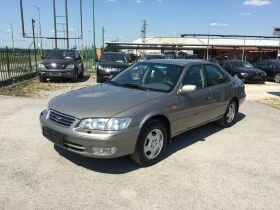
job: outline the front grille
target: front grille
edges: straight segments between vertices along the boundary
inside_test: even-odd
[[[52,110],[49,111],[48,119],[53,122],[57,124],[61,125],[65,127],[70,127],[73,122],[75,121],[75,117],[63,114],[59,112]]]
[[[252,73],[252,76],[263,76],[263,74],[261,73]]]
[[[46,65],[48,69],[62,69],[64,66],[65,65]]]

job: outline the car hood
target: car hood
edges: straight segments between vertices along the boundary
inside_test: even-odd
[[[103,66],[101,67],[105,67],[120,68],[126,68],[130,65],[127,63],[112,62],[99,62],[98,66],[99,65]]]
[[[74,63],[74,60],[72,59],[46,59],[42,61],[41,64],[48,65],[53,63],[61,65],[68,65]]]
[[[263,73],[265,72],[259,69],[255,68],[240,67],[235,67],[234,69],[240,72],[249,73],[257,73],[255,72],[259,73]]]
[[[157,98],[166,95],[166,93],[150,91],[144,91],[140,90],[120,87],[104,84],[99,85],[93,86],[72,91],[54,98],[48,103],[48,108],[80,119],[84,118],[93,117],[103,117],[107,118],[111,117],[128,109],[138,105]]]

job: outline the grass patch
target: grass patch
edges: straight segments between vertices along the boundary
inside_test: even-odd
[[[270,106],[275,108],[280,109],[280,97],[276,98],[268,98],[257,101],[260,103],[266,104]]]
[[[37,79],[30,81],[24,83],[11,88],[4,88],[6,87],[0,88],[0,94],[3,95],[14,96],[29,97],[33,97],[37,95],[39,95],[40,92],[52,92],[56,90],[61,88],[61,86],[62,85],[49,82],[45,83],[40,83]]]

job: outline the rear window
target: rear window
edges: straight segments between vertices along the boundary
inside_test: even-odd
[[[166,56],[164,55],[147,55],[147,60],[156,59],[166,59]]]
[[[103,54],[101,57],[100,61],[103,62],[114,62],[123,63],[127,63],[127,61],[124,55],[122,54]]]

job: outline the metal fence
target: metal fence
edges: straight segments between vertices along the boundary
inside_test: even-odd
[[[0,87],[3,86],[11,84],[18,81],[28,79],[36,76],[36,71],[37,67],[34,53],[31,49],[26,50],[22,49],[16,49],[14,50],[6,48],[2,49],[0,49]]]
[[[95,70],[94,65],[94,56],[93,49],[89,48],[86,48],[84,49],[80,51],[79,51],[82,57],[84,64],[85,70],[88,71],[93,71]]]

